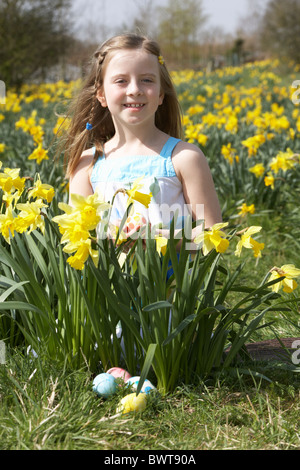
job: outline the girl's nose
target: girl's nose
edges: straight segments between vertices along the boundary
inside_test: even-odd
[[[139,84],[136,80],[131,80],[129,84],[128,85],[127,90],[127,94],[130,95],[136,95],[141,94],[141,90]]]

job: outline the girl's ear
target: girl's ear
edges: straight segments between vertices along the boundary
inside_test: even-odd
[[[107,107],[107,104],[106,99],[104,93],[104,92],[100,87],[98,91],[97,90],[97,95],[96,95],[98,100],[100,103],[102,107]]]

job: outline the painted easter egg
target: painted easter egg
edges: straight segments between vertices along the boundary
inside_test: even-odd
[[[115,377],[110,374],[106,373],[101,373],[95,377],[93,381],[92,390],[99,396],[105,398],[107,398],[114,394],[117,390],[117,383]]]
[[[137,230],[147,223],[146,219],[141,214],[137,213],[135,213],[127,218],[126,221],[125,225],[123,230],[124,230],[125,233],[128,233],[135,229],[136,230]]]
[[[131,386],[133,390],[137,390],[138,385],[140,378],[140,376],[130,377],[126,382],[126,384],[131,385]],[[155,388],[151,382],[147,379],[146,379],[143,384],[141,390],[142,393],[148,393],[152,390],[155,390]]]
[[[131,374],[127,371],[124,369],[117,367],[113,367],[106,372],[109,374],[110,374],[116,378],[121,378],[125,382],[129,379],[131,378]]]
[[[146,407],[147,403],[147,399],[145,394],[141,394],[141,392],[137,397],[136,393],[132,393],[122,398],[117,409],[117,413],[120,413],[125,414],[131,412],[143,411]]]

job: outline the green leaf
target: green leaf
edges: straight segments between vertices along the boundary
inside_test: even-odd
[[[166,301],[158,301],[156,302],[155,302],[146,306],[142,309],[143,311],[147,312],[164,308],[172,308],[172,304],[170,302]]]
[[[136,393],[137,396],[140,393],[142,386],[148,375],[148,373],[152,364],[155,353],[157,346],[157,344],[149,344],[145,358],[140,377],[139,382]]]
[[[23,285],[28,283],[30,281],[21,281],[23,282],[15,283],[0,296],[0,303],[5,301],[8,296],[16,290],[20,288]]]

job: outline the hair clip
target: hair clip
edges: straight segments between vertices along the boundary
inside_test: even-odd
[[[162,55],[159,55],[158,58],[159,63],[162,65],[164,65],[164,59]]]
[[[93,126],[92,127],[92,123],[91,125],[88,121],[88,123],[86,123],[86,128],[87,130],[91,130]]]

